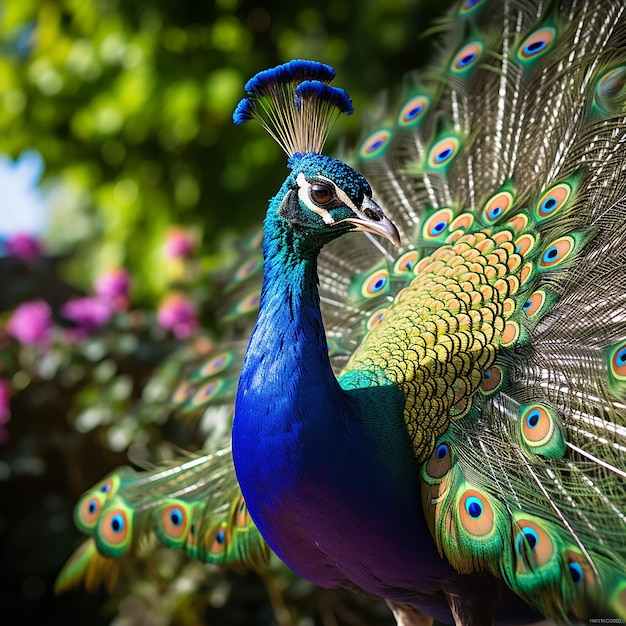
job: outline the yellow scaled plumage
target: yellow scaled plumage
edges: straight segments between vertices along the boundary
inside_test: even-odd
[[[404,415],[417,457],[421,462],[430,455],[438,437],[445,432],[450,422],[465,415],[471,406],[472,398],[482,383],[484,373],[493,363],[499,346],[508,343],[516,328],[506,322],[516,308],[511,296],[518,290],[520,282],[518,275],[523,260],[515,251],[512,232],[504,230],[492,236],[489,229],[483,231],[469,234],[457,231],[450,236],[449,243],[423,259],[416,267],[416,277],[397,296],[376,325],[376,332],[367,334],[362,345],[351,358],[345,371],[380,368],[390,381],[400,386],[406,397]]]

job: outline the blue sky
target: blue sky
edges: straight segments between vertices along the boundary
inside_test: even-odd
[[[8,157],[0,154],[0,240],[4,239],[18,233],[26,233],[37,236],[41,236],[46,232],[48,221],[48,208],[38,185],[44,170],[44,163],[42,158],[35,150],[25,152],[15,161]]]

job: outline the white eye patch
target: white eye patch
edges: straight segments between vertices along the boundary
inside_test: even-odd
[[[296,179],[298,186],[298,197],[311,211],[319,215],[326,224],[334,224],[335,220],[328,210],[314,204],[310,198],[309,191],[311,184],[306,179],[303,173],[299,173]],[[319,180],[329,184],[334,190],[336,197],[344,204],[356,212],[356,207],[344,191],[337,187],[333,181],[323,176],[318,176]]]

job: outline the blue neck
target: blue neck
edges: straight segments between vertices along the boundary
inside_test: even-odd
[[[276,211],[270,208],[266,219],[264,233],[264,276],[258,318],[249,343],[241,372],[237,397],[234,433],[235,442],[255,431],[258,437],[268,429],[281,434],[289,445],[299,445],[299,433],[322,420],[338,417],[343,421],[350,412],[348,399],[332,373],[320,309],[317,282],[317,255],[321,246],[303,246],[298,236],[288,229]]]
[[[416,588],[430,594],[432,582],[442,570],[450,574],[449,566],[442,562],[428,533],[420,505],[418,470],[402,416],[404,397],[395,386],[343,390],[332,373],[319,305],[316,272],[317,246],[304,246],[270,206],[265,227],[265,271],[259,316],[248,347],[239,382],[233,430],[233,455],[237,476],[251,516],[268,543],[284,562],[305,578],[324,586],[336,586],[351,582],[374,594],[407,599],[414,596]],[[351,380],[350,387],[359,387],[358,381]]]
[[[264,231],[264,275],[258,319],[250,340],[243,366],[237,403],[238,413],[242,407],[240,403],[249,404],[242,396],[250,394],[255,400],[275,409],[284,406],[286,401],[290,402],[289,421],[304,421],[310,416],[307,408],[317,408],[321,400],[331,408],[345,404],[345,396],[332,373],[320,310],[317,283],[317,255],[321,246],[304,245],[300,238],[287,228],[275,210],[269,210]],[[294,414],[293,405],[306,408],[303,412]],[[276,413],[272,412],[274,422]]]

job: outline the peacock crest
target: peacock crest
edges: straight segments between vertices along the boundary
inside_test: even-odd
[[[327,65],[312,61],[296,60],[260,72],[246,83],[245,90],[248,96],[239,102],[232,117],[237,125],[253,119],[259,122],[289,156],[308,153],[321,153],[331,127],[341,113],[349,115],[353,113],[352,103],[346,91],[328,84],[335,78],[335,70]]]

